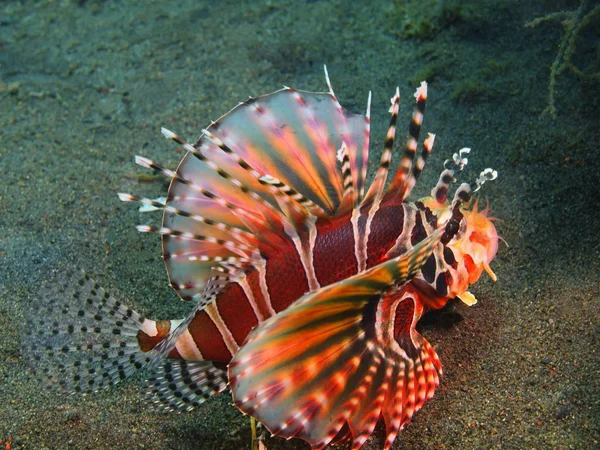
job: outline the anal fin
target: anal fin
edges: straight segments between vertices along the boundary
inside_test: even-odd
[[[145,395],[149,398],[158,409],[169,411],[177,410],[181,411],[190,410],[198,406],[209,398],[225,390],[227,386],[227,375],[225,369],[216,367],[212,362],[203,361],[168,360],[156,367],[144,384]]]

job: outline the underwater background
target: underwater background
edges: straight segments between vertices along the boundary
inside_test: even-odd
[[[149,220],[133,206],[119,202],[116,192],[134,192],[154,198],[166,193],[166,182],[134,164],[136,153],[175,167],[183,155],[159,134],[162,125],[193,142],[205,126],[248,97],[274,92],[284,84],[302,90],[327,91],[322,65],[326,64],[339,102],[349,111],[364,113],[369,89],[373,91],[371,141],[373,167],[378,163],[388,122],[389,100],[398,84],[401,92],[400,138],[410,117],[414,90],[422,79],[429,82],[429,100],[423,130],[437,135],[433,153],[411,199],[423,196],[435,185],[444,160],[464,145],[473,149],[460,180],[473,180],[485,166],[497,169],[500,177],[482,188],[480,203],[489,203],[504,241],[492,266],[499,279],[495,284],[485,277],[471,289],[480,301],[470,308],[458,302],[425,318],[419,328],[443,360],[445,374],[436,393],[399,436],[394,449],[600,449],[600,232],[600,9],[600,2],[571,0],[363,1],[49,1],[1,2],[0,6],[0,448],[26,449],[244,449],[250,446],[250,422],[233,407],[227,393],[211,400],[190,414],[153,413],[139,393],[140,377],[95,395],[80,397],[53,392],[28,377],[20,343],[24,309],[43,283],[76,266],[82,267],[114,294],[154,319],[179,318],[192,306],[180,302],[168,282],[161,258],[160,238],[137,233],[134,225]],[[308,449],[306,443],[272,438],[266,441],[268,449]],[[381,429],[365,449],[380,448]]]

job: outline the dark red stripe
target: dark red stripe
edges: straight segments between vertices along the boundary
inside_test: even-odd
[[[355,248],[353,230],[349,215],[333,222],[319,225],[314,249],[313,260],[315,272],[321,287],[357,274],[358,268],[355,253]]]
[[[293,302],[309,291],[306,275],[302,263],[294,245],[291,241],[287,241],[285,244],[281,245],[278,252],[274,252],[267,262],[266,271],[266,279],[269,290],[271,302],[273,309],[278,312],[286,308]],[[254,291],[259,281],[257,277],[253,277],[250,281]]]
[[[395,244],[398,237],[402,232],[404,219],[404,209],[401,205],[393,204],[391,205],[382,205],[380,209],[375,213],[371,224],[367,250],[368,255],[367,268],[371,267],[382,262],[386,254]]]
[[[258,323],[253,310],[242,288],[236,283],[230,283],[226,288],[226,292],[220,296],[217,302],[217,308],[223,321],[233,336],[237,344],[241,346],[244,342],[248,334]]]
[[[203,357],[206,360],[222,362],[229,362],[231,355],[226,346],[218,329],[205,311],[199,311],[190,324],[188,329]]]

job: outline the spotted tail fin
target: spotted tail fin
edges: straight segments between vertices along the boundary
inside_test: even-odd
[[[252,415],[276,435],[288,438],[299,437],[310,443],[314,449],[324,448],[347,425],[353,437],[353,448],[358,449],[371,434],[380,418],[385,420],[387,431],[386,448],[390,447],[397,433],[433,393],[438,384],[442,366],[432,347],[414,328],[424,309],[413,288],[407,282],[418,272],[446,232],[441,228],[408,252],[359,274],[306,295],[253,331],[229,365],[229,378],[235,404],[244,412]]]
[[[24,354],[33,365],[33,375],[43,380],[48,384],[68,391],[85,393],[101,390],[126,378],[151,361],[148,353],[144,353],[140,347],[137,336],[146,329],[148,322],[134,310],[124,305],[108,293],[82,270],[76,270],[65,277],[63,282],[55,283],[41,291],[37,298],[33,299],[27,313],[28,319],[23,338]]]
[[[100,390],[117,383],[143,368],[148,368],[150,372],[143,389],[146,397],[160,410],[190,410],[227,387],[226,370],[207,361],[168,360],[177,339],[187,327],[186,320],[180,322],[184,326],[171,330],[171,321],[155,322],[147,319],[112,296],[82,270],[76,270],[62,278],[63,282],[54,282],[33,299],[27,312],[27,325],[24,330],[23,341],[24,355],[32,367],[31,374],[47,386],[69,392],[88,393]],[[207,290],[195,309],[202,308],[203,301],[210,302],[215,291],[214,287]]]

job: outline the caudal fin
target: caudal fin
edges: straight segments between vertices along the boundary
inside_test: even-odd
[[[56,387],[72,392],[86,393],[100,390],[118,382],[131,375],[150,361],[150,353],[144,353],[138,343],[137,334],[144,329],[144,318],[112,296],[82,270],[75,270],[58,281],[42,289],[36,298],[32,299],[26,314],[27,323],[24,328],[23,343],[25,357],[31,362],[33,375]]]

